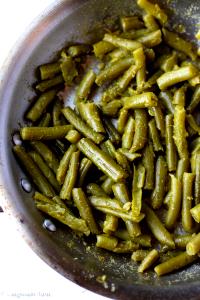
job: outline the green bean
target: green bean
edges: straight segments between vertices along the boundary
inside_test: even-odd
[[[143,189],[139,188],[136,190],[132,189],[132,213],[133,217],[138,217],[140,215],[142,206],[142,190]]]
[[[115,199],[109,198],[107,194],[105,195],[107,196],[101,196],[103,195],[97,196],[91,196],[90,195],[89,200],[92,206],[97,207],[102,207],[114,209],[118,210],[125,211],[122,206],[122,205],[119,201]]]
[[[127,175],[123,169],[117,164],[116,164],[114,160],[104,152],[97,147],[92,141],[86,138],[82,138],[78,143],[78,147],[94,164],[115,182],[121,181],[125,179]]]
[[[39,141],[30,141],[30,145],[40,154],[50,168],[56,173],[59,165],[59,162],[56,156],[51,150],[48,146],[43,143]]]
[[[190,208],[190,212],[192,216],[195,221],[195,222],[200,223],[200,204],[198,204],[195,206],[191,209]]]
[[[149,29],[150,31],[154,31],[158,29],[159,29],[159,27],[154,17],[150,14],[146,14],[143,18],[144,23],[148,30]]]
[[[191,240],[194,235],[195,234],[189,234],[185,235],[178,235],[174,237],[175,244],[177,248],[184,249],[186,249],[186,246],[190,240]]]
[[[61,84],[65,81],[64,80],[62,75],[57,75],[56,77],[43,81],[39,82],[36,86],[36,89],[40,91],[40,92],[44,92],[49,89]]]
[[[158,58],[159,66],[160,68],[165,72],[171,71],[177,63],[177,54],[174,50],[172,53],[161,56],[159,60]]]
[[[198,152],[199,152],[200,148],[200,137],[198,137],[192,141],[190,145],[190,149],[192,153],[192,155]]]
[[[117,150],[124,155],[128,160],[132,162],[133,161],[138,158],[141,157],[141,154],[137,153],[130,153],[129,150],[120,148]]]
[[[69,47],[67,51],[70,56],[72,57],[76,57],[81,55],[86,54],[90,51],[90,47],[91,46],[82,44],[80,45],[74,45]]]
[[[141,273],[142,273],[147,269],[152,266],[159,257],[159,254],[157,250],[155,249],[154,249],[150,251],[147,255],[142,261],[138,269],[138,272]]]
[[[117,246],[113,249],[113,252],[116,253],[131,253],[139,248],[139,245],[130,240],[128,241],[124,241],[118,242]]]
[[[182,87],[176,90],[174,94],[173,100],[173,104],[178,105],[185,106],[185,94],[187,87],[188,86],[182,86]]]
[[[94,84],[96,77],[96,76],[93,70],[90,69],[83,77],[82,80],[79,85],[76,94],[76,100],[77,102],[83,100],[87,100],[88,97],[91,91],[92,85]]]
[[[108,54],[111,59],[111,61],[118,60],[120,58],[124,57],[128,55],[128,51],[124,50],[126,49],[119,48],[114,49],[112,52],[111,52]]]
[[[139,189],[143,188],[145,181],[145,169],[144,167],[140,162],[137,167],[135,165],[134,168],[134,172],[132,186],[132,191],[137,191]]]
[[[122,106],[122,104],[121,100],[112,100],[111,102],[104,104],[103,104],[101,108],[105,116],[106,115],[112,117],[116,117],[118,113],[118,112]]]
[[[104,138],[101,134],[96,132],[83,121],[82,120],[70,107],[67,107],[62,110],[62,111],[65,117],[68,121],[70,123],[81,133],[92,140],[96,143],[100,143],[103,139]]]
[[[184,159],[180,159],[178,162],[176,173],[176,176],[178,180],[182,181],[183,176],[184,172],[187,172],[189,168],[189,159],[187,158],[182,158]]]
[[[167,29],[163,28],[162,30],[164,38],[164,41],[171,47],[186,54],[187,55],[193,60],[195,60],[196,56],[196,54],[193,50],[193,45],[189,42],[180,37],[179,35],[173,32],[168,31]]]
[[[158,276],[164,275],[171,272],[179,269],[191,263],[197,259],[197,256],[191,256],[189,255],[185,252],[182,253],[158,265],[154,268],[154,270]]]
[[[78,151],[72,153],[71,158],[69,165],[68,171],[67,171],[65,179],[62,187],[60,193],[60,198],[62,199],[69,200],[67,201],[71,200],[72,192],[73,189],[76,183],[78,174],[79,164],[79,160],[80,152]]]
[[[186,119],[191,128],[200,135],[200,125],[199,127],[194,117],[190,114],[188,114],[187,116],[186,114]]]
[[[118,164],[129,174],[131,174],[131,170],[129,162],[126,156],[118,150],[115,153],[115,158]]]
[[[80,166],[79,175],[78,186],[83,186],[83,184],[87,175],[88,175],[88,173],[90,170],[92,166],[92,162],[88,159],[84,157],[81,161]]]
[[[70,143],[75,144],[81,139],[81,135],[80,134],[77,130],[71,129],[71,131],[70,129],[65,137]]]
[[[52,78],[61,71],[60,66],[61,65],[57,62],[53,63],[52,63],[41,65],[39,68],[41,80],[44,80]]]
[[[155,119],[153,119],[148,123],[149,129],[149,134],[153,144],[154,151],[163,151],[163,147],[161,143],[158,131],[156,126],[156,122]]]
[[[36,205],[37,208],[42,211],[46,213],[52,217],[56,219],[62,223],[68,226],[73,230],[84,233],[87,237],[90,233],[90,231],[86,224],[87,223],[83,220],[75,217],[65,204],[61,204],[55,201],[54,199],[57,198],[59,199],[59,197],[54,197],[53,199],[53,203],[52,204],[52,200],[47,198],[45,202],[41,200],[41,196],[40,198],[39,193],[35,193],[34,198]]]
[[[156,162],[156,170],[155,183],[155,187],[152,193],[151,198],[152,207],[155,209],[156,209],[160,208],[163,202],[164,197],[165,193],[165,188],[167,179],[168,171],[166,162],[163,156],[159,156]]]
[[[146,79],[146,59],[143,48],[138,48],[133,52],[134,60],[135,58],[135,63],[137,67],[136,79],[137,91],[139,92],[143,91]]]
[[[131,147],[130,150],[131,153],[135,152],[143,148],[145,145],[147,141],[148,123],[147,118],[147,114],[145,110],[141,109],[135,109],[135,133],[133,138],[133,142]]]
[[[146,250],[141,249],[134,251],[132,254],[131,259],[136,262],[140,262],[144,260],[144,259],[150,252],[150,250]]]
[[[138,6],[145,10],[145,12],[146,12],[151,15],[158,19],[161,24],[162,25],[163,25],[167,22],[168,18],[164,11],[160,8],[158,4],[156,4],[152,3],[147,0],[137,0],[137,2]]]
[[[199,204],[200,200],[200,153],[198,153],[196,154],[195,169],[195,180],[194,195],[195,205]]]
[[[159,130],[161,134],[162,137],[165,137],[165,122],[163,113],[159,104],[157,106],[149,108],[148,110],[150,115],[155,117],[156,126]]]
[[[163,73],[163,71],[161,70],[159,70],[155,72],[148,80],[148,81],[145,82],[144,89],[148,89],[152,88],[153,85],[157,84],[157,80]]]
[[[107,213],[106,218],[103,224],[103,232],[109,234],[112,232],[115,232],[117,230],[118,224],[118,218],[115,216],[113,216],[108,214]]]
[[[149,29],[145,28],[141,28],[141,29],[134,30],[134,29],[127,32],[124,32],[119,35],[122,37],[122,38],[134,40],[147,34],[150,32]]]
[[[35,163],[29,155],[24,149],[22,146],[17,145],[13,147],[13,150],[20,162],[23,166],[30,177],[32,178],[33,182],[40,191],[45,195],[51,197],[55,195],[53,188],[45,177],[42,173],[38,166]]]
[[[192,113],[199,103],[200,101],[200,85],[198,85],[195,89],[194,93],[193,93],[191,101],[187,108],[187,110],[191,112]]]
[[[47,179],[51,185],[52,185],[56,192],[59,192],[60,190],[60,186],[53,172],[44,161],[40,155],[35,151],[29,151],[28,153],[39,168],[43,174]]]
[[[120,47],[130,51],[133,51],[142,46],[142,44],[140,42],[127,39],[122,38],[115,35],[106,33],[104,36],[103,40],[112,44],[116,47]]]
[[[101,186],[104,191],[105,191],[105,193],[109,195],[112,194],[112,185],[114,184],[113,180],[109,177],[107,177],[104,182],[103,182]]]
[[[168,168],[170,172],[176,170],[177,160],[177,156],[176,149],[173,137],[173,115],[171,114],[167,115],[166,114],[165,120],[166,134],[165,138],[166,144],[166,157]]]
[[[122,108],[119,113],[119,116],[117,125],[117,129],[120,134],[123,134],[125,126],[127,122],[128,118],[128,110],[124,108]]]
[[[68,168],[72,153],[76,151],[76,145],[70,145],[70,146],[65,153],[60,161],[58,168],[57,167],[56,177],[59,183],[59,184],[63,184],[66,174]]]
[[[42,93],[33,105],[26,115],[26,118],[29,120],[33,121],[33,122],[38,120],[41,116],[45,110],[48,105],[53,101],[56,95],[57,91],[55,90],[52,90]]]
[[[61,111],[62,107],[61,101],[58,100],[54,102],[53,111],[52,110],[53,124],[54,126],[58,126],[62,125],[61,117],[62,113]]]
[[[126,109],[130,109],[143,108],[155,106],[157,105],[157,99],[156,95],[152,92],[144,92],[144,93],[137,95],[136,95],[129,97],[123,97],[122,100],[124,104],[124,108]]]
[[[125,127],[124,132],[122,136],[122,148],[125,148],[130,149],[132,145],[133,141],[133,139],[135,128],[135,121],[133,117],[131,116],[130,116]]]
[[[151,247],[151,236],[146,234],[140,235],[142,234],[134,235],[130,235],[130,232],[129,234],[128,230],[123,229],[119,229],[113,234],[120,239],[124,240],[128,240],[132,239],[134,242],[139,244],[140,246],[145,247]],[[136,224],[138,223],[133,223]]]
[[[122,28],[122,29],[124,32],[128,31],[132,29],[139,29],[144,27],[144,25],[142,21],[136,16],[125,16],[124,18],[124,16],[120,18],[120,24]]]
[[[99,232],[97,225],[92,212],[88,199],[87,199],[85,194],[81,188],[73,188],[72,193],[75,204],[79,211],[81,218],[85,221],[89,228],[91,233],[96,234],[100,233]]]
[[[51,114],[50,113],[46,113],[42,118],[39,123],[38,126],[41,127],[48,127],[50,125],[51,121]]]
[[[96,104],[91,102],[80,102],[78,105],[78,110],[82,119],[96,132],[99,133],[104,133],[105,131],[101,120],[99,114],[98,108]]]
[[[192,238],[188,243],[186,246],[186,251],[188,255],[192,256],[199,253],[200,249],[200,233],[197,234],[193,237]]]
[[[171,177],[171,199],[169,205],[169,209],[168,209],[166,217],[165,224],[168,229],[172,229],[174,226],[179,216],[181,205],[181,198],[182,193],[181,188],[182,190],[181,183],[174,175],[170,175]]]
[[[163,90],[167,89],[167,88],[180,82],[182,82],[188,80],[192,78],[197,74],[197,70],[194,66],[190,65],[190,66],[181,67],[176,70],[171,70],[173,71],[166,72],[160,76],[157,80],[157,83],[160,89]]]
[[[87,194],[95,196],[99,196],[108,197],[108,196],[105,192],[100,186],[95,183],[89,183],[86,188],[87,192]]]
[[[114,45],[110,43],[103,40],[98,42],[93,45],[93,50],[96,57],[102,59],[105,54],[113,50],[115,47]]]
[[[122,220],[127,221],[132,221],[138,223],[144,218],[144,214],[142,212],[139,217],[135,218],[133,217],[131,212],[125,212],[125,211],[114,208],[107,207],[101,206],[96,206],[95,208],[100,211],[106,214],[109,214],[115,216],[119,218],[122,218]]]
[[[186,137],[187,137],[187,132],[185,128],[185,117],[186,115],[184,107],[180,106],[181,105],[177,105],[175,106],[174,117],[174,124],[173,128],[174,134],[174,139],[178,152],[180,158],[187,158],[188,156],[188,149]]]
[[[115,126],[113,125],[112,121],[105,117],[103,117],[103,120],[104,126],[111,142],[115,144],[119,144],[121,140],[121,137]]]
[[[70,125],[61,125],[63,126],[45,127],[25,127],[21,128],[20,133],[21,136],[23,140],[51,140],[63,138],[68,132],[68,131],[72,129],[72,126]]]
[[[158,95],[160,101],[161,101],[164,106],[170,114],[174,114],[174,109],[173,102],[172,104],[173,99],[172,95],[170,91],[162,91],[161,93],[160,91],[159,97]]]
[[[138,42],[142,43],[145,47],[150,48],[154,47],[158,45],[162,42],[162,34],[160,29],[157,30],[152,32],[150,32],[150,33],[138,38],[137,39]]]
[[[103,234],[99,235],[97,235],[97,240],[96,245],[97,247],[112,251],[116,246],[117,246],[118,242],[117,238]]]
[[[104,83],[108,81],[112,81],[114,79],[119,76],[134,63],[134,59],[131,57],[124,57],[126,58],[122,58],[114,62],[110,65],[109,65],[98,74],[95,81],[98,86],[100,86],[104,84]]]
[[[107,153],[113,158],[115,159],[116,154],[116,150],[113,144],[110,140],[106,140],[105,142],[101,143],[101,145],[100,146],[103,151]]]
[[[189,231],[192,229],[193,223],[192,217],[190,211],[190,210],[192,206],[193,196],[193,190],[194,174],[185,172],[183,175],[183,188],[182,207],[182,225],[185,231]]]
[[[78,74],[78,72],[76,68],[75,62],[73,60],[71,56],[69,56],[63,51],[61,54],[61,62],[60,66],[62,74],[63,77],[66,84],[71,85],[74,79]]]
[[[152,233],[157,240],[162,244],[169,246],[170,248],[174,248],[175,246],[174,242],[171,235],[164,226],[159,219],[152,209],[151,209],[145,204],[143,204],[143,207],[146,217],[145,219]]]
[[[144,189],[151,190],[155,189],[154,188],[154,156],[153,147],[151,143],[148,143],[144,149],[143,153],[143,157],[142,161],[145,168],[145,180]]]

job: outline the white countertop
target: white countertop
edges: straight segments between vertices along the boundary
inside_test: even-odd
[[[17,299],[54,300],[71,299],[92,300],[102,300],[107,298],[99,296],[84,289],[74,284],[63,277],[52,269],[39,258],[29,247],[21,237],[8,217],[5,213],[0,213],[0,235],[1,239],[0,254],[0,299],[5,300]],[[0,0],[0,35],[1,39],[0,54],[0,66],[7,56],[9,51],[14,45],[15,42],[21,34],[35,17],[54,0],[36,0],[32,1],[28,0]],[[0,197],[0,205],[1,203],[1,195]]]

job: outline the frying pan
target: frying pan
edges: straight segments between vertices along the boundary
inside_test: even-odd
[[[29,104],[28,100],[35,96],[32,85],[36,79],[34,71],[38,65],[51,61],[55,56],[57,51],[68,43],[75,42],[93,42],[99,39],[103,34],[105,27],[114,25],[119,15],[127,15],[140,12],[134,0],[67,0],[65,1],[55,1],[31,26],[18,43],[6,62],[0,88],[0,164],[2,181],[5,192],[3,207],[6,212],[17,219],[17,224],[23,236],[33,250],[48,264],[64,276],[78,284],[97,293],[116,299],[200,299],[200,267],[199,262],[175,273],[159,278],[152,272],[142,275],[137,273],[137,266],[130,261],[130,257],[115,255],[100,249],[96,249],[94,245],[95,241],[77,238],[66,226],[56,223],[57,232],[50,232],[42,227],[44,216],[34,206],[32,199],[32,193],[27,193],[21,188],[20,181],[25,176],[12,154],[12,132],[19,128],[19,122],[23,123],[23,115]],[[168,10],[171,17],[171,24],[183,24],[187,30],[186,34],[191,40],[196,31],[200,18],[200,0],[175,0],[167,1],[160,1],[160,4]],[[106,281],[102,284],[97,280],[97,276],[107,275]]]

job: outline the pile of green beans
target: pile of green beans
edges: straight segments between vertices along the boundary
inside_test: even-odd
[[[138,273],[153,267],[158,276],[177,270],[197,260],[200,252],[200,128],[198,112],[200,97],[200,72],[198,58],[199,53],[192,44],[174,32],[170,32],[167,28],[168,17],[163,9],[148,0],[138,0],[138,6],[144,10],[143,16],[120,16],[118,31],[106,33],[102,39],[93,45],[76,44],[65,48],[56,61],[39,66],[39,77],[35,86],[38,96],[24,116],[30,124],[19,129],[22,145],[14,145],[13,151],[23,169],[32,180],[36,191],[33,197],[36,207],[45,214],[60,221],[81,236],[96,235],[96,246],[113,252],[117,255],[130,254],[132,264],[140,262]],[[75,89],[74,103],[69,105],[67,87]],[[93,100],[97,90],[102,92],[99,102]],[[95,61],[96,65],[89,66],[87,61]]]

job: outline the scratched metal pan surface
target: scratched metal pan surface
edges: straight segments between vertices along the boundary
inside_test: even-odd
[[[92,244],[90,248],[81,240],[76,237],[66,227],[56,223],[57,231],[53,233],[49,232],[42,227],[44,216],[36,210],[31,199],[32,193],[28,194],[20,187],[20,179],[25,176],[14,159],[11,149],[12,145],[11,134],[19,127],[19,122],[23,123],[23,115],[29,104],[28,100],[35,96],[31,87],[35,80],[34,70],[39,65],[50,61],[54,57],[56,52],[69,42],[89,42],[97,40],[101,37],[106,24],[114,24],[118,16],[138,12],[135,1],[131,0],[70,0],[68,1],[57,1],[38,17],[22,37],[10,55],[2,70],[0,97],[0,162],[2,182],[5,191],[4,210],[18,221],[17,226],[33,250],[49,265],[67,278],[97,293],[116,299],[200,299],[200,267],[199,263],[172,274],[159,278],[152,272],[147,275],[137,274],[137,267],[131,262],[129,257],[121,257],[96,248]],[[185,25],[188,37],[192,38],[200,19],[200,1],[175,0],[167,1],[160,1],[161,5],[169,9],[172,23]],[[98,283],[96,277],[104,274],[108,275],[106,284]]]

